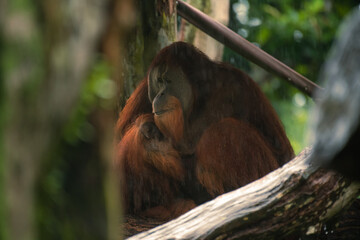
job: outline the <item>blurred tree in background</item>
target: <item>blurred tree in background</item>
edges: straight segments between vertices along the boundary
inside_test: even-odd
[[[145,72],[149,63],[158,50],[175,40],[175,19],[165,16],[155,1],[140,0],[76,1],[18,0],[14,1],[0,0],[0,21],[1,25],[0,46],[0,106],[1,110],[0,121],[0,171],[0,238],[15,240],[42,239],[121,239],[121,220],[119,188],[112,163],[113,155],[113,134],[115,121],[118,113],[117,106],[123,104]]]
[[[98,57],[97,48],[106,22],[109,2],[83,1],[74,2],[54,1],[25,1],[21,0],[11,1],[4,0],[0,3],[1,29],[0,42],[1,122],[1,194],[1,223],[0,233],[2,239],[26,240],[31,239],[62,239],[78,235],[76,231],[81,231],[86,222],[81,219],[81,224],[77,224],[84,208],[88,214],[89,222],[97,222],[87,232],[87,236],[106,236],[103,226],[108,224],[109,218],[104,213],[105,204],[104,189],[104,181],[107,171],[100,171],[107,168],[110,161],[111,148],[106,155],[100,150],[104,147],[104,143],[112,140],[112,135],[104,134],[112,131],[112,119],[109,114],[98,115],[101,120],[110,123],[107,127],[97,125],[102,131],[94,131],[84,120],[91,117],[89,109],[96,107],[96,101],[91,102],[87,99],[87,109],[76,107],[82,95],[96,95],[103,89],[82,94],[85,89],[91,90],[85,83],[89,72]],[[111,105],[115,95],[108,95],[107,99]],[[73,126],[71,131],[66,132],[64,125]],[[84,141],[91,142],[91,147],[84,148]],[[102,83],[104,78],[96,79]],[[83,118],[73,117],[83,115]]]
[[[211,59],[217,61],[222,61],[224,45],[205,33],[189,23],[186,20],[179,17],[178,40],[187,42],[192,44],[205,53]],[[183,1],[186,2],[209,16],[213,19],[217,21],[226,26],[229,24],[229,14],[230,0],[224,0],[220,1],[214,0],[187,0]]]
[[[110,0],[100,4],[96,1],[84,1],[72,2],[48,1],[0,0],[0,129],[0,239],[7,239],[18,230],[8,228],[8,206],[5,201],[9,197],[5,187],[18,192],[16,203],[26,202],[22,193],[28,197],[26,190],[35,190],[34,224],[38,239],[107,239],[109,232],[116,232],[109,223],[118,217],[116,206],[117,199],[109,182],[113,181],[107,170],[107,160],[111,158],[112,150],[111,144],[113,124],[119,109],[144,74],[153,55],[169,41],[176,40],[170,33],[172,21],[161,15],[155,15],[154,1],[142,0]],[[358,1],[352,0],[277,1],[267,0],[230,0],[229,27],[264,50],[312,80],[316,80],[339,25],[349,11],[358,5]],[[308,110],[313,102],[293,87],[250,63],[225,47],[223,60],[246,71],[260,84],[281,117],[294,148],[297,153],[305,146],[304,136]],[[29,170],[38,176],[34,185],[25,178],[15,178],[16,187],[3,180],[8,176],[9,164],[16,177]],[[21,209],[13,209],[17,216],[24,219],[28,217]],[[8,134],[12,131],[18,134],[14,139]],[[19,224],[19,237],[24,229]],[[30,155],[34,150],[38,150],[38,154]],[[35,176],[30,176],[31,181],[35,180]],[[30,189],[25,187],[30,182]]]

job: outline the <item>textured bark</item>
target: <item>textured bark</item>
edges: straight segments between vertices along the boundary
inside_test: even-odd
[[[126,52],[126,56],[122,62],[124,71],[122,73],[123,77],[120,83],[120,105],[124,104],[126,100],[134,90],[139,82],[145,77],[148,68],[151,62],[160,49],[161,49],[175,41],[176,34],[176,15],[174,11],[175,4],[173,0],[159,1],[135,0],[136,5],[138,12],[138,16],[136,20],[136,24],[133,29],[129,34],[127,41],[125,44]],[[166,12],[158,12],[164,10]]]

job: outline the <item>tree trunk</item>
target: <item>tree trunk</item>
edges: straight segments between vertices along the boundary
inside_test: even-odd
[[[59,132],[60,128],[70,115],[79,97],[80,90],[94,55],[104,22],[106,11],[107,1],[45,1],[1,1],[1,26],[3,34],[0,42],[1,46],[1,77],[4,83],[4,97],[2,101],[2,120],[4,124],[4,151],[3,155],[5,179],[4,188],[5,207],[4,212],[5,223],[3,236],[13,240],[21,240],[36,239],[33,227],[34,219],[34,187],[38,171],[41,164]]]
[[[176,24],[175,3],[173,0],[161,1],[135,0],[136,3],[138,14],[136,25],[130,33],[125,46],[126,52],[126,56],[121,64],[123,64],[123,77],[121,81],[119,81],[120,90],[119,94],[120,98],[120,107],[124,104],[126,100],[134,90],[139,82],[146,76],[147,69],[153,59],[159,50],[176,40]],[[168,12],[162,11],[169,8]]]
[[[312,126],[317,138],[314,148],[315,157],[320,164],[328,166],[354,179],[360,180],[360,165],[358,149],[360,141],[360,71],[359,67],[360,59],[360,12],[356,9],[347,18],[341,26],[338,36],[342,36],[336,42],[323,69],[320,79],[327,83],[325,92],[318,92],[320,101],[313,111],[313,117]]]
[[[179,37],[179,40],[185,41],[191,43],[198,48],[213,60],[218,61],[222,61],[223,51],[224,45],[208,35],[187,22],[186,20],[182,19],[181,22]],[[219,1],[213,0],[192,0],[188,1],[185,1],[205,13],[211,17],[215,20],[225,25],[228,25],[229,19],[229,15],[230,1],[228,0]]]

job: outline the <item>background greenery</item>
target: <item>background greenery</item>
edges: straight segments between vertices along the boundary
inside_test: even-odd
[[[231,0],[230,19],[229,27],[273,56],[289,66],[312,81],[317,82],[319,72],[333,41],[336,37],[337,28],[348,12],[360,2],[351,0],[339,1],[321,0],[301,1],[286,0],[282,1],[268,0]],[[306,125],[308,117],[308,110],[313,104],[312,100],[286,82],[265,72],[226,47],[223,60],[247,71],[259,83],[280,116],[295,152],[299,153],[309,142],[306,136]]]
[[[83,88],[80,101],[69,122],[62,130],[62,139],[54,145],[46,165],[41,168],[41,175],[37,187],[36,225],[39,239],[101,239],[106,238],[106,219],[104,207],[105,203],[103,191],[103,164],[98,161],[99,133],[94,126],[98,120],[97,116],[113,106],[106,101],[115,95],[115,87],[110,80],[109,68],[100,54],[97,62],[93,67]],[[316,81],[329,49],[336,36],[336,31],[340,23],[351,9],[358,6],[358,0],[317,0],[307,1],[285,0],[281,1],[271,0],[231,0],[229,27],[273,56],[282,61],[311,80]],[[226,47],[223,59],[227,62],[247,71],[258,82],[273,104],[282,120],[296,153],[306,146],[305,136],[308,111],[313,101],[285,82],[265,72]],[[0,112],[4,113],[6,107],[2,101],[2,81],[0,81]],[[2,57],[2,61],[7,61],[11,64],[11,56]],[[3,210],[2,198],[0,198],[0,215]],[[3,147],[3,141],[0,137],[0,152]],[[26,1],[19,1],[19,4],[27,4]],[[0,171],[3,175],[2,165],[0,163]],[[0,196],[3,190],[0,183]],[[0,114],[0,125],[3,119]],[[0,230],[4,225],[0,222]]]

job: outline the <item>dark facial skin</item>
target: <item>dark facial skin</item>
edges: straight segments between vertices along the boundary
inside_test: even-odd
[[[149,98],[152,103],[153,111],[156,115],[160,115],[164,113],[172,110],[168,104],[168,100],[170,96],[175,96],[180,102],[185,116],[191,107],[192,101],[192,88],[186,77],[180,68],[163,66],[159,66],[152,69],[149,75],[149,87],[148,91],[149,95]]]

